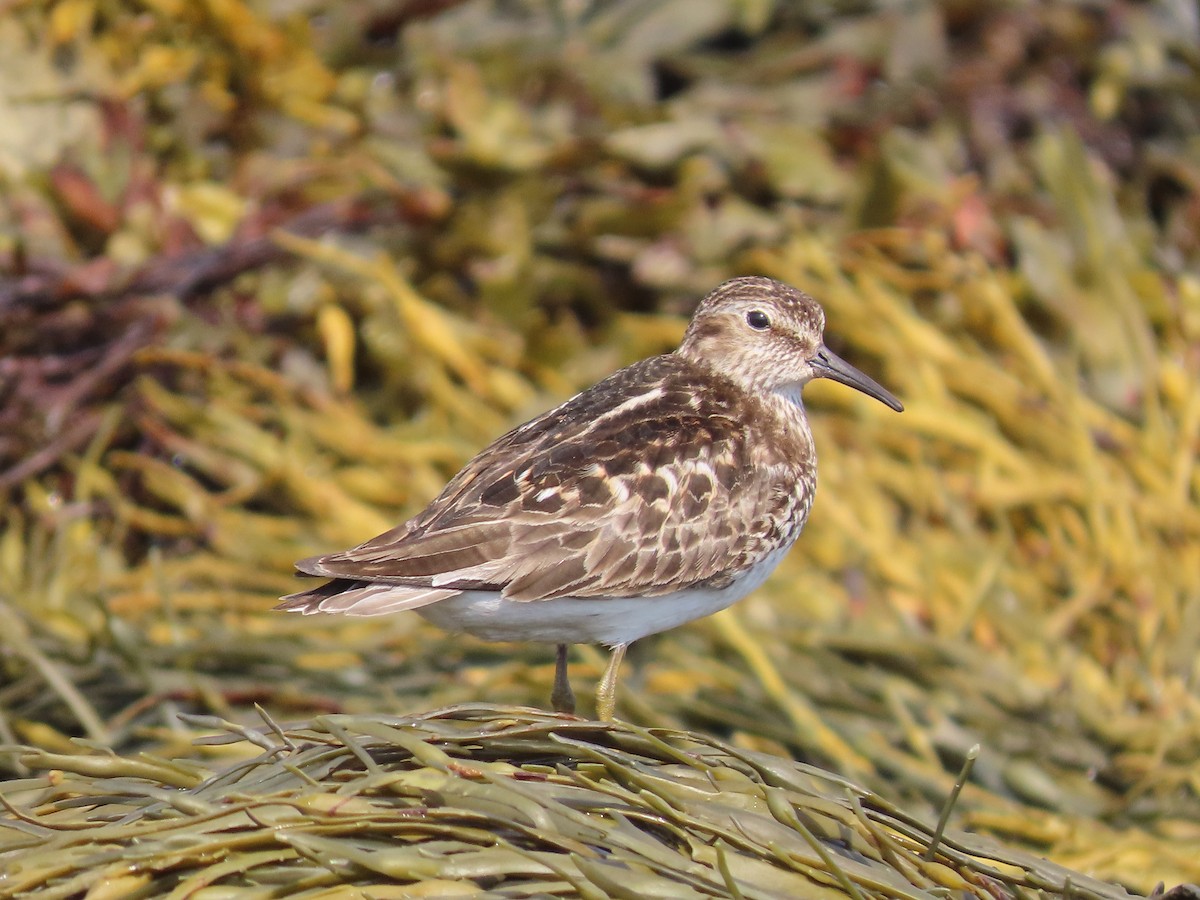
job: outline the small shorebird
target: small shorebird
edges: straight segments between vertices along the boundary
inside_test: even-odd
[[[901,412],[902,404],[885,389],[823,346],[824,311],[811,296],[771,279],[745,276],[720,285],[700,303],[677,351],[637,362],[499,438],[470,461],[423,513],[353,549],[297,562],[300,574],[333,579],[320,586],[282,598],[279,610],[371,617],[411,609],[437,625],[493,641],[538,641],[558,645],[552,704],[557,711],[574,712],[574,699],[567,676],[567,645],[584,642],[606,644],[613,654],[595,696],[599,719],[612,717],[618,667],[630,642],[726,608],[761,584],[798,537],[811,509],[816,480],[816,456],[800,388],[817,377],[840,381]]]

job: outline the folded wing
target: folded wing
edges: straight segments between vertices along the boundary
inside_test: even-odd
[[[339,580],[295,598],[320,594],[321,610],[354,613],[354,598],[339,595],[359,591],[364,604],[411,609],[463,590],[496,590],[505,598],[528,601],[568,597],[656,596],[700,583],[719,585],[765,556],[774,529],[796,499],[789,490],[795,478],[762,470],[752,479],[744,412],[728,405],[743,401],[698,390],[695,373],[675,357],[665,355],[628,368],[553,411],[503,436],[471,461],[421,515],[353,549],[304,560],[296,566],[302,573]]]

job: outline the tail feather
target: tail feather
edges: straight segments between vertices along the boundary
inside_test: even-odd
[[[420,608],[458,594],[458,590],[335,579],[313,589],[284,596],[275,609],[303,614],[330,613],[367,617]]]

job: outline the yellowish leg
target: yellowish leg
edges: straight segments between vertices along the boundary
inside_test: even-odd
[[[626,651],[628,644],[618,644],[612,648],[612,653],[609,664],[597,690],[596,701],[597,718],[601,721],[611,721],[615,710],[617,673]]]
[[[568,644],[558,644],[556,650],[556,664],[555,679],[551,697],[552,707],[556,712],[574,714],[576,706],[573,692],[569,682],[567,667],[568,649]]]

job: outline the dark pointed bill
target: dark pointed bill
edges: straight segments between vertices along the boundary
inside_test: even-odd
[[[903,412],[903,406],[897,398],[875,381],[823,346],[811,361],[816,377],[828,378],[851,387],[878,400],[898,412]]]

